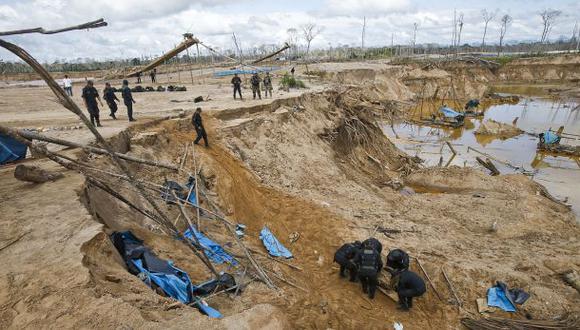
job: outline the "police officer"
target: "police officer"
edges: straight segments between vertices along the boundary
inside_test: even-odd
[[[345,277],[345,270],[349,269],[348,270],[350,275],[350,281],[355,283],[358,269],[356,264],[356,260],[360,252],[362,244],[360,241],[356,241],[353,243],[348,243],[341,246],[336,252],[334,256],[334,261],[340,265],[340,277]]]
[[[368,294],[369,299],[374,299],[375,294],[378,283],[378,276],[383,265],[381,259],[380,250],[382,247],[379,241],[373,238],[372,238],[363,242],[361,251],[357,259],[357,263],[359,270],[359,276],[362,286],[363,292]]]
[[[251,82],[253,97],[253,99],[256,99],[256,93],[261,101],[261,99],[260,85],[261,79],[256,71],[251,78],[250,82]]]
[[[272,97],[272,90],[273,90],[271,78],[268,71],[266,74],[263,80],[263,82],[265,93],[265,98],[267,98],[269,92],[271,99]]]
[[[97,90],[94,85],[92,80],[88,80],[87,85],[83,88],[82,93],[82,97],[90,116],[90,120],[94,127],[96,121],[97,127],[103,127],[100,123],[99,113],[99,109],[97,104],[97,100],[101,105],[103,105]]]
[[[232,84],[234,89],[234,99],[236,99],[236,90],[239,94],[240,98],[240,100],[242,100],[241,85],[242,82],[240,78],[237,74],[235,74],[231,81]]]
[[[123,100],[125,105],[127,109],[128,118],[130,122],[135,121],[136,121],[133,117],[133,110],[132,105],[137,102],[132,98],[132,94],[131,90],[128,86],[129,84],[127,80],[123,80],[122,95]]]
[[[103,97],[108,105],[110,112],[109,116],[116,120],[117,119],[115,115],[115,114],[118,109],[116,101],[119,101],[115,94],[115,90],[111,87],[110,83],[107,82],[105,85],[105,89],[103,91]]]
[[[409,270],[405,270],[397,275],[398,279],[398,283],[396,289],[398,295],[399,303],[399,309],[407,311],[412,307],[412,301],[414,297],[418,297],[423,295],[426,291],[426,286],[424,280],[420,276],[413,272]]]
[[[195,111],[193,116],[192,119],[192,123],[195,129],[197,134],[197,138],[195,139],[194,144],[198,144],[201,139],[203,138],[206,147],[209,147],[207,135],[205,129],[203,125],[201,114],[202,110],[198,107]]]
[[[409,266],[409,255],[404,251],[400,249],[393,249],[388,253],[386,261],[386,270],[393,276],[403,271],[408,270]]]
[[[156,83],[156,74],[157,72],[155,67],[150,73],[151,82],[154,83]]]

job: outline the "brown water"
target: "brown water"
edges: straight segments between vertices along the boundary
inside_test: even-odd
[[[480,155],[467,147],[470,147],[490,155],[499,160],[519,168],[515,169],[498,161],[493,161],[502,174],[525,172],[547,188],[557,198],[568,201],[579,220],[580,210],[580,163],[580,158],[560,156],[538,152],[536,148],[538,140],[537,134],[551,128],[555,130],[561,126],[565,126],[564,132],[580,135],[580,109],[576,103],[558,101],[542,98],[525,96],[516,104],[493,105],[487,109],[483,118],[466,118],[465,126],[455,129],[430,127],[405,123],[395,124],[394,128],[397,138],[390,126],[384,126],[383,130],[398,147],[409,154],[418,156],[425,160],[425,166],[437,166],[443,156],[442,165],[446,164],[453,155],[444,142],[450,142],[458,154],[449,165],[481,167],[474,158]],[[516,126],[527,133],[508,139],[501,139],[495,136],[483,136],[473,134],[482,122],[491,119],[499,122],[511,124],[515,117],[519,117]],[[574,139],[563,139],[561,144],[580,145],[580,138]]]

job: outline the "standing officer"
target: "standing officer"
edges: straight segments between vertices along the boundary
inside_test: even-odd
[[[151,82],[154,83],[156,83],[156,68],[154,68],[150,73]]]
[[[207,135],[204,127],[201,115],[202,110],[198,107],[195,111],[193,116],[192,119],[192,123],[196,131],[197,135],[196,140],[195,138],[194,144],[198,144],[201,139],[203,138],[205,145],[205,147],[209,147]]]
[[[369,239],[363,242],[362,250],[357,258],[357,263],[359,270],[359,278],[361,281],[363,292],[368,294],[369,299],[374,299],[375,294],[378,283],[378,276],[383,265],[382,264],[380,250],[382,247],[377,239]],[[376,243],[380,244],[378,247]]]
[[[260,84],[261,80],[257,72],[255,72],[251,78],[250,82],[251,82],[252,87],[253,99],[256,99],[256,93],[261,101],[261,99]]]
[[[127,109],[128,118],[130,122],[135,121],[136,121],[133,117],[133,104],[137,102],[132,98],[132,94],[131,90],[128,86],[128,83],[129,84],[127,80],[123,80],[122,95],[123,100],[125,105]]]
[[[240,100],[242,100],[241,85],[242,82],[240,77],[236,74],[235,74],[231,81],[232,84],[234,89],[234,99],[236,99],[236,90],[239,94],[240,98]]]
[[[90,121],[94,126],[96,120],[97,127],[102,127],[100,123],[99,113],[99,109],[97,103],[97,98],[102,107],[103,105],[97,90],[94,85],[92,80],[88,80],[87,85],[83,88],[82,93],[82,97],[84,100],[85,105],[90,115]]]
[[[263,80],[263,83],[265,91],[265,98],[267,98],[269,92],[271,99],[272,97],[272,90],[273,90],[271,78],[268,71],[267,73],[266,71],[266,75]]]
[[[110,112],[109,116],[116,120],[117,119],[115,115],[115,114],[118,109],[116,101],[119,101],[115,94],[115,90],[111,87],[110,83],[107,82],[105,85],[105,89],[103,91],[103,97],[108,105]]]

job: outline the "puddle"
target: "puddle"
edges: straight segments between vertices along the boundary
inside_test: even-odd
[[[480,166],[475,159],[476,155],[485,158],[468,147],[473,148],[533,174],[534,179],[546,186],[553,195],[561,200],[567,198],[579,220],[580,209],[580,159],[537,152],[536,147],[538,141],[537,134],[551,128],[555,130],[565,125],[565,132],[580,135],[580,108],[574,110],[579,104],[568,102],[556,101],[538,97],[522,97],[518,103],[495,105],[488,107],[483,118],[466,118],[464,126],[456,129],[431,127],[406,123],[395,124],[392,129],[390,125],[383,126],[383,130],[398,147],[413,156],[418,156],[425,160],[425,166],[437,166],[440,162],[444,165],[450,160],[452,153],[445,141],[450,142],[458,154],[449,164],[460,166]],[[490,119],[503,123],[511,124],[515,118],[519,118],[516,126],[527,133],[513,138],[503,139],[496,136],[485,136],[473,134],[483,121]],[[519,172],[505,164],[495,161],[494,163],[502,174]],[[562,144],[580,145],[580,137],[576,139],[563,139]],[[424,115],[436,109],[434,105],[424,105],[423,110]]]

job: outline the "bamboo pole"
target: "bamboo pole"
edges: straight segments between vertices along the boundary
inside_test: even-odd
[[[97,20],[82,24],[65,28],[54,30],[46,30],[42,27],[27,29],[10,31],[0,32],[0,36],[14,35],[21,34],[35,33],[46,34],[55,34],[75,30],[82,30],[87,29],[98,28],[103,27],[108,25],[103,18]]]

